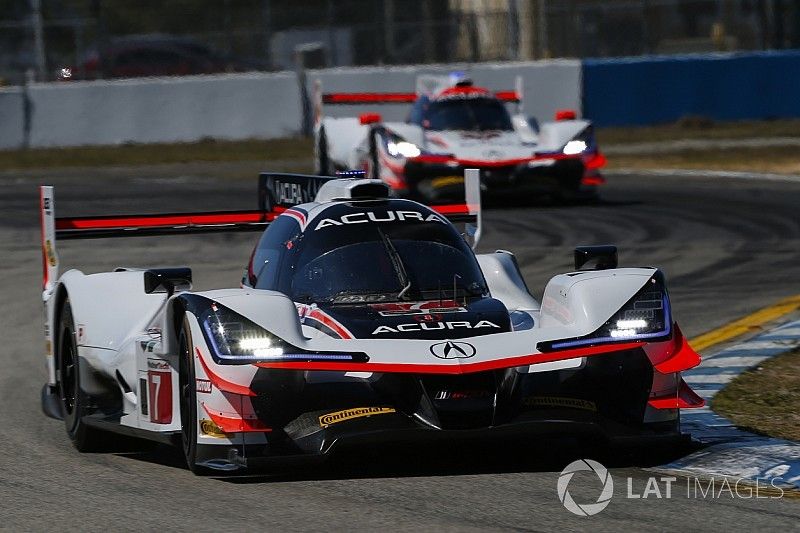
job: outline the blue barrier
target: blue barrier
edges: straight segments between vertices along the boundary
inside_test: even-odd
[[[731,120],[783,118],[800,117],[800,51],[696,55],[686,56],[587,60],[583,62],[583,114],[600,126],[644,125],[671,122],[688,115],[698,115],[722,121]]]

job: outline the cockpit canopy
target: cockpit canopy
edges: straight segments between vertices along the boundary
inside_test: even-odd
[[[432,99],[426,96],[420,97],[415,104],[408,121],[429,130],[438,131],[454,130],[459,131],[512,131],[513,127],[509,113],[504,104],[492,95],[487,93],[474,95],[468,94],[449,97]]]
[[[473,298],[488,294],[487,286],[474,254],[456,229],[442,217],[424,206],[405,200],[335,203],[312,215],[304,230],[296,219],[281,215],[264,233],[253,253],[247,275],[248,284],[256,288],[280,291],[299,303],[348,304],[407,301],[443,298]]]

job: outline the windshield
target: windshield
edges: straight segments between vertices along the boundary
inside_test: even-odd
[[[391,302],[443,298],[465,298],[485,295],[488,291],[477,261],[463,239],[450,225],[441,221],[395,220],[389,222],[332,226],[305,232],[292,249],[292,273],[281,280],[281,289],[295,301],[305,303],[351,304],[373,302]],[[382,210],[374,218],[391,218],[391,211]]]
[[[483,131],[500,130],[509,131],[513,129],[509,114],[504,105],[497,100],[489,98],[478,98],[462,99],[458,98],[431,102],[426,115],[425,127],[430,130],[454,130]]]

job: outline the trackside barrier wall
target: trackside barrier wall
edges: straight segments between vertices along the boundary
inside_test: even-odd
[[[189,142],[209,137],[218,139],[279,138],[298,134],[301,130],[302,106],[296,73],[283,72],[84,82],[34,84],[29,87],[31,110],[30,147],[41,147],[89,145],[111,145],[124,143]],[[442,65],[395,68],[371,67],[307,71],[308,83],[319,77],[326,91],[368,92],[374,91],[413,92],[417,73],[447,73],[457,70],[469,72],[478,84],[484,84],[493,89],[513,89],[516,75],[524,76],[526,111],[541,118],[551,118],[556,108],[580,108],[580,63],[576,61],[548,61],[502,64]],[[24,120],[22,90],[18,88],[0,89],[0,149],[17,148],[23,144]],[[380,106],[378,110],[389,120],[404,120],[407,106]],[[351,109],[328,106],[326,110],[334,115],[360,113],[364,108]]]
[[[800,51],[770,52],[617,59],[613,60],[585,60],[583,64],[583,113],[600,126],[647,125],[674,121],[689,115],[697,115],[721,121],[732,120],[785,118],[800,117]]]
[[[125,143],[188,142],[205,138],[232,139],[285,137],[297,133],[301,118],[301,110],[296,77],[293,73],[259,73],[128,80],[37,84],[28,87],[32,111],[30,146],[37,147],[88,145],[109,145]],[[22,119],[17,125],[0,124],[0,148],[17,148],[21,143]],[[22,117],[21,104],[7,95],[20,89],[0,89],[0,117],[19,112]]]

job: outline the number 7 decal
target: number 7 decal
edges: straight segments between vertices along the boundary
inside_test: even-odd
[[[169,424],[172,420],[172,377],[170,371],[158,371],[148,370],[148,381],[150,412],[150,421],[154,423],[163,424]]]

